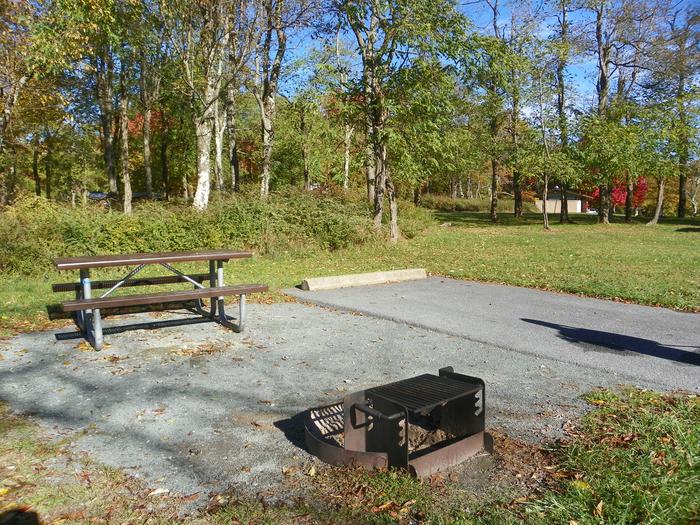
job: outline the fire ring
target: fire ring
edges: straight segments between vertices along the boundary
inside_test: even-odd
[[[439,370],[439,375],[424,374],[400,381],[349,394],[342,401],[309,410],[305,419],[305,435],[307,450],[326,463],[337,465],[351,465],[374,469],[393,467],[407,470],[417,477],[426,477],[476,456],[493,453],[493,440],[485,430],[485,383],[479,378],[456,373],[451,366]]]

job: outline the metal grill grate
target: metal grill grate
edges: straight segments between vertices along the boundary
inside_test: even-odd
[[[481,386],[456,380],[446,377],[429,374],[424,374],[415,377],[373,388],[366,391],[369,398],[376,396],[387,400],[406,408],[411,412],[425,412],[464,396],[480,392]]]

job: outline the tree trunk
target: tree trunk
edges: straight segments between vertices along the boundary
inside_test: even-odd
[[[512,97],[511,124],[511,133],[514,151],[517,153],[519,145],[519,136],[518,129],[520,113],[519,114],[520,94],[517,79],[513,83],[514,89]],[[522,217],[522,198],[521,175],[516,168],[512,174],[513,184],[514,206],[514,217]]]
[[[5,153],[6,134],[10,126],[14,110],[25,85],[28,81],[30,77],[29,75],[21,75],[16,82],[9,81],[9,86],[4,83],[2,90],[3,106],[0,115],[0,157]]]
[[[260,179],[260,191],[261,197],[266,198],[269,194],[271,174],[272,158],[272,154],[274,143],[274,131],[273,124],[276,112],[275,101],[274,96],[267,96],[259,102],[261,108],[262,134],[263,151],[262,162],[262,171]]]
[[[603,184],[599,186],[599,193],[598,216],[598,222],[604,224],[609,224],[609,197],[608,190],[607,186]]]
[[[698,202],[698,192],[700,188],[700,177],[693,177],[692,180],[693,185],[692,186],[692,191],[689,192],[689,197],[692,207],[692,212],[693,216],[697,216],[699,207]]]
[[[513,175],[513,180],[514,202],[514,217],[522,217],[523,210],[522,189],[520,181],[520,173],[514,170]]]
[[[226,107],[221,108],[218,98],[214,105],[214,131],[215,161],[214,172],[217,188],[220,192],[224,189],[223,166],[223,148],[226,117]]]
[[[152,167],[151,136],[151,131],[152,110],[155,99],[157,100],[160,87],[160,79],[157,75],[150,78],[148,73],[151,67],[146,58],[145,52],[141,53],[139,83],[140,81],[140,95],[142,106],[144,111],[143,138],[144,172],[145,172],[146,191],[148,198],[152,197],[153,190]]]
[[[207,114],[202,117],[195,120],[195,125],[197,140],[197,186],[193,202],[193,206],[200,211],[206,209],[209,201],[210,185],[210,175],[211,171],[210,158],[212,138],[212,120]]]
[[[571,222],[569,217],[568,208],[568,185],[562,182],[561,186],[560,205],[560,218],[559,222],[562,224]]]
[[[235,116],[235,88],[232,82],[230,83],[227,90],[226,103],[226,127],[228,138],[228,154],[231,171],[231,186],[233,192],[240,192],[240,167],[237,144],[237,134]]]
[[[543,204],[543,226],[545,230],[550,230],[548,218],[547,204],[548,192],[548,175],[546,171],[544,174],[543,190],[542,194],[543,194],[542,200]]]
[[[304,189],[306,191],[311,191],[310,169],[309,152],[308,145],[304,144],[302,148],[303,169]]]
[[[343,183],[343,189],[346,190],[349,188],[350,158],[351,143],[353,131],[353,127],[349,124],[345,124],[344,142]]]
[[[35,192],[36,196],[41,196],[41,184],[38,167],[38,161],[39,153],[38,149],[35,144],[33,151],[32,166],[32,171],[35,184]]]
[[[627,173],[626,178],[626,186],[625,209],[625,222],[629,223],[631,220],[633,212],[633,202],[634,182],[632,178]]]
[[[124,73],[122,71],[121,90],[119,103],[120,137],[120,155],[121,175],[123,186],[123,210],[125,214],[132,214],[132,192],[130,180],[129,165],[128,130],[128,96],[126,90],[125,80],[123,77]]]
[[[181,181],[183,194],[183,198],[185,202],[189,201],[189,193],[190,195],[189,189],[189,185],[187,175],[185,171],[183,171]]]
[[[398,208],[396,190],[392,180],[387,172],[386,179],[386,187],[390,210],[390,238],[391,242],[396,243],[399,239],[398,216]]]
[[[656,206],[654,215],[652,219],[646,225],[653,225],[657,224],[660,218],[662,212],[663,206],[664,193],[665,183],[665,179],[657,179],[658,183],[658,189]]]
[[[605,16],[606,2],[600,2],[594,6],[596,17],[596,45],[598,65],[598,75],[596,87],[598,98],[598,111],[599,115],[603,115],[607,112],[610,80],[609,74],[610,58],[610,44],[605,41]]]
[[[569,51],[569,45],[568,0],[561,0],[560,5],[561,9],[559,18],[560,32],[560,41],[561,47],[558,58],[556,68],[557,90],[557,108],[558,124],[560,135],[560,142],[562,150],[566,152],[568,148],[568,123],[566,115],[566,87],[565,70],[568,63]],[[571,222],[569,217],[568,208],[568,181],[562,178],[561,183],[560,216],[559,222],[562,224]]]
[[[302,101],[300,111],[299,129],[301,135],[302,145],[303,176],[304,184],[304,191],[311,191],[310,170],[309,150],[308,141],[308,129],[305,112],[306,110]]]
[[[164,129],[161,136],[160,154],[161,168],[161,180],[163,195],[166,200],[168,200],[170,195],[169,188],[169,168],[167,151],[168,143],[168,133],[167,129]]]
[[[498,161],[494,158],[491,159],[492,175],[491,179],[490,212],[490,217],[492,222],[497,222],[498,220],[497,208],[498,202],[497,190],[498,184]]]
[[[150,147],[151,133],[151,121],[152,111],[150,107],[147,107],[144,112],[143,135],[143,146],[144,164],[146,188],[146,192],[149,198],[151,198],[153,189],[152,178],[151,145]]]
[[[679,158],[679,166],[680,170],[679,177],[679,192],[678,207],[677,214],[679,218],[684,218],[686,213],[687,193],[687,179],[686,175],[687,159],[685,159],[685,166],[682,162],[682,159]]]
[[[113,61],[111,49],[108,46],[103,55],[97,58],[96,69],[96,89],[100,110],[101,135],[106,174],[107,174],[109,186],[109,191],[114,194],[118,193],[118,189],[114,145],[113,120],[114,115],[113,100],[113,89],[112,85],[113,73]]]
[[[679,139],[678,164],[679,164],[679,194],[677,214],[679,218],[685,218],[687,197],[687,178],[690,143],[691,136],[689,132],[688,112],[684,101],[686,97],[687,45],[687,41],[690,34],[690,18],[689,18],[684,29],[677,40],[678,48],[676,54],[678,77],[678,83],[676,89],[676,96],[678,107],[678,118],[680,130]]]
[[[376,171],[374,189],[374,200],[373,223],[376,230],[380,230],[382,224],[384,200],[384,194],[386,187],[386,165],[384,162],[384,155],[381,151],[375,161]]]
[[[47,133],[47,136],[45,141],[46,149],[46,154],[44,159],[45,179],[46,194],[46,198],[50,200],[51,199],[52,185],[52,159],[53,147],[51,135]]]
[[[370,203],[374,204],[375,196],[375,190],[376,170],[375,161],[371,145],[368,145],[367,150],[367,154],[365,162],[365,169],[367,189],[367,196]]]

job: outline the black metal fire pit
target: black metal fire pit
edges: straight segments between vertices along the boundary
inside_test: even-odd
[[[480,453],[491,453],[493,449],[492,437],[485,431],[485,385],[481,379],[457,373],[450,367],[439,369],[439,375],[427,374],[349,394],[340,402],[310,410],[305,421],[306,444],[309,451],[325,462],[337,465],[356,465],[371,468],[393,467],[406,469],[418,477],[424,477],[459,463]]]

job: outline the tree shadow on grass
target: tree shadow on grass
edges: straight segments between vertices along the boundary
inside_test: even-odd
[[[676,232],[693,233],[700,233],[700,227],[683,227],[675,230]]]
[[[652,340],[608,332],[568,326],[538,320],[522,318],[525,322],[558,330],[560,338],[573,343],[591,345],[622,352],[632,352],[692,365],[700,366],[700,353],[693,351],[685,350],[672,346],[668,346]],[[691,346],[692,349],[700,350],[698,346]]]
[[[497,223],[491,221],[489,213],[485,212],[453,211],[454,212],[440,211],[434,211],[434,217],[439,223],[463,226],[468,226],[479,227],[496,225],[507,226],[529,226],[542,223],[542,214],[525,214],[520,218],[513,217],[512,214],[499,214],[499,219]],[[550,220],[554,220],[552,214],[550,214]]]

